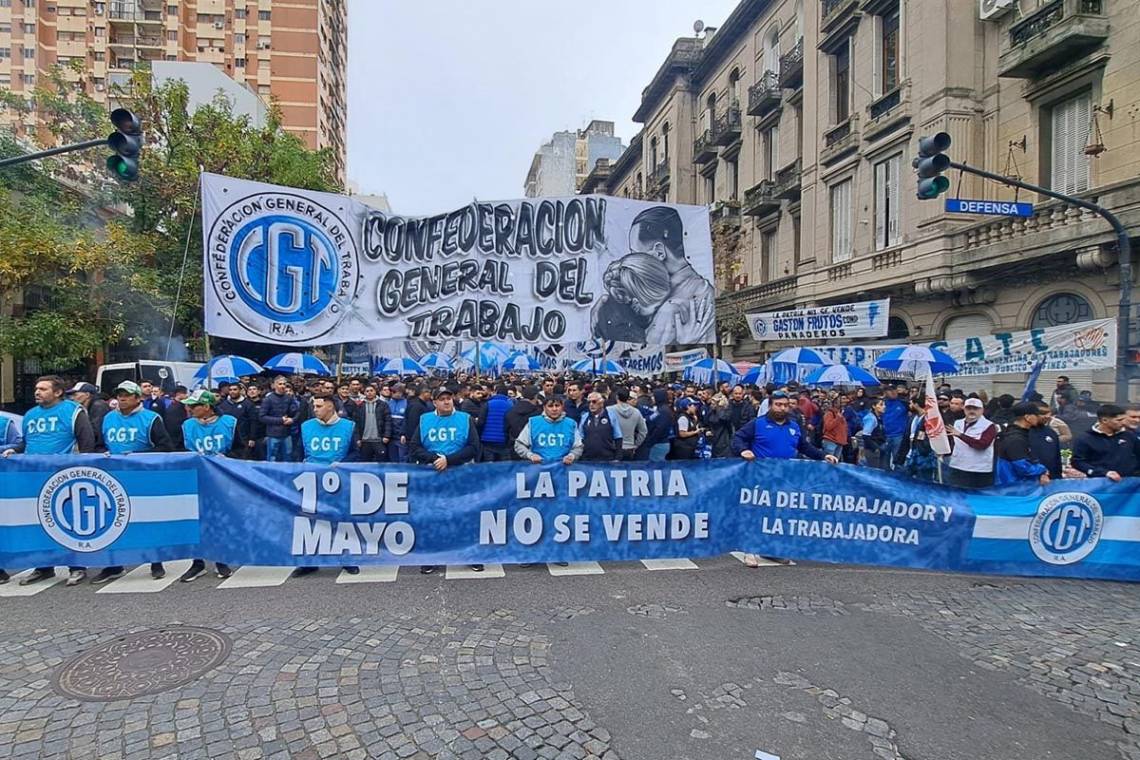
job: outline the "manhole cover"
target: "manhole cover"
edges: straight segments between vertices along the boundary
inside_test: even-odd
[[[170,690],[195,680],[222,663],[230,652],[230,640],[218,631],[195,627],[179,627],[138,632],[120,637],[109,643],[84,652],[63,665],[55,675],[54,684],[58,692],[82,701],[109,701],[134,698]]]

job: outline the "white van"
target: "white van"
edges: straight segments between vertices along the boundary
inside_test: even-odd
[[[125,380],[140,382],[145,380],[161,387],[165,393],[171,393],[178,384],[190,388],[194,374],[204,365],[202,363],[149,360],[102,365],[98,368],[95,383],[103,394],[112,395],[116,386]]]

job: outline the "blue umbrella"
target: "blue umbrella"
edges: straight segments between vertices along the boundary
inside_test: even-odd
[[[880,386],[880,381],[870,373],[860,368],[841,364],[835,364],[822,367],[808,374],[804,379],[804,384],[822,387],[841,386]]]
[[[953,374],[958,372],[958,365],[957,361],[944,352],[919,345],[910,345],[891,349],[882,354],[874,364],[875,368],[896,372],[909,372],[918,375],[921,369],[928,368],[929,374]]]
[[[439,352],[433,352],[427,354],[420,359],[420,363],[426,370],[447,372],[454,369],[454,360],[446,354]]]
[[[761,364],[752,368],[740,378],[739,383],[745,385],[763,386],[768,382],[771,374],[768,364]]]
[[[598,375],[619,375],[624,372],[623,368],[617,363],[611,360],[601,359],[583,359],[573,364],[570,368],[571,371],[582,373],[588,373]]]
[[[812,349],[808,348],[791,348],[781,351],[771,358],[771,362],[776,363],[793,364],[799,367],[810,366],[820,366],[832,364],[830,360]]]
[[[522,351],[516,351],[501,362],[500,369],[505,372],[538,372],[542,371],[540,363],[532,356]]]
[[[328,376],[333,374],[327,366],[320,359],[313,355],[301,353],[282,353],[273,357],[264,364],[265,371],[272,371],[284,374],[294,374]]]
[[[478,353],[475,346],[461,352],[459,359],[468,366],[474,367],[476,362],[477,353],[479,365],[476,369],[480,372],[491,372],[497,369],[501,361],[507,358],[508,353],[503,347],[491,342],[484,342],[478,346]]]
[[[697,361],[687,366],[684,371],[684,378],[689,381],[707,385],[723,381],[734,382],[739,376],[737,370],[725,360],[708,357]]]
[[[415,375],[426,375],[427,371],[421,364],[413,359],[406,357],[402,358],[390,359],[379,366],[375,373],[379,375],[394,375],[398,376]]]
[[[214,358],[200,368],[192,378],[192,385],[196,387],[204,385],[213,386],[221,382],[234,383],[239,382],[241,377],[259,374],[263,371],[262,367],[255,362],[242,357],[231,355],[223,355]]]

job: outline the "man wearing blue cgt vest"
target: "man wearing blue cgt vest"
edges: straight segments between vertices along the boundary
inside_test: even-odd
[[[564,415],[564,403],[560,396],[550,396],[545,401],[543,414],[530,418],[515,442],[515,452],[521,459],[534,463],[548,463],[561,461],[564,465],[570,465],[581,457],[584,446],[578,422]]]
[[[762,459],[794,459],[800,456],[814,460],[823,460],[831,464],[838,463],[837,457],[825,453],[814,445],[808,437],[804,436],[797,422],[789,418],[790,400],[782,390],[771,393],[768,411],[765,415],[750,421],[738,430],[732,441],[732,451],[747,461]],[[758,555],[745,554],[745,565],[754,568],[760,566]]]
[[[413,463],[431,464],[437,472],[443,472],[449,467],[479,460],[480,452],[479,435],[473,418],[467,413],[455,410],[452,390],[441,385],[432,393],[435,411],[422,414],[410,434],[409,443],[409,458]],[[430,574],[436,570],[435,566],[421,566],[421,573]],[[481,571],[485,568],[482,564],[471,565],[472,570]]]

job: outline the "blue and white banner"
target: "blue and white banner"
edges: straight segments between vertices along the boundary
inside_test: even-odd
[[[869,469],[802,461],[715,461],[561,466],[502,463],[462,466],[439,473],[428,467],[353,464],[330,467],[245,462],[188,455],[21,457],[0,461],[0,566],[11,569],[60,564],[103,566],[198,556],[237,565],[453,564],[623,560],[713,556],[736,550],[801,560],[1017,575],[1140,580],[1140,479],[1114,483],[1099,478],[971,492],[913,481]]]
[[[888,334],[889,299],[785,310],[776,312],[746,314],[746,320],[754,340],[762,342],[868,337],[882,337]]]

